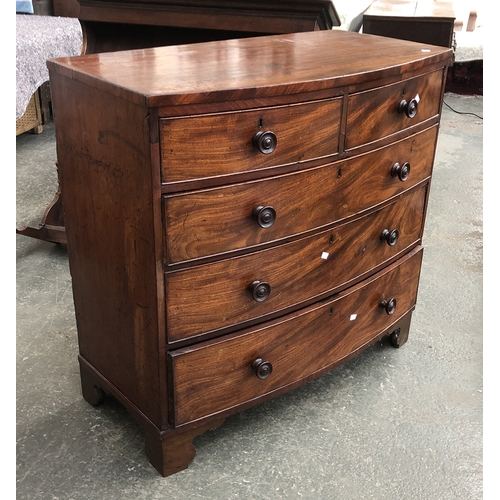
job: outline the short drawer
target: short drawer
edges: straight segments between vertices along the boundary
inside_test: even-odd
[[[434,117],[438,117],[440,110],[443,81],[443,71],[439,70],[430,74],[406,80],[399,83],[351,95],[348,99],[346,137],[346,149],[349,150],[391,135],[407,128]]]
[[[190,117],[170,118],[160,119],[160,147],[162,183],[168,183],[232,175],[243,172],[253,171],[333,155],[338,152],[341,111],[341,98],[335,98],[327,100],[315,101],[292,105]]]
[[[436,139],[438,130],[437,126],[381,149],[350,159],[299,172],[256,181],[203,190],[164,196],[165,254],[166,264],[170,265],[241,249],[249,249],[265,243],[274,242],[333,224],[366,211],[414,186],[431,175]]]
[[[423,225],[427,188],[427,183],[405,194],[389,205],[378,211],[327,231],[286,244],[239,257],[168,273],[166,280],[167,322],[168,340],[173,342],[225,328],[234,327],[240,324],[272,315],[307,301],[311,302],[345,288],[360,280],[375,269],[398,257],[420,241]]]
[[[414,306],[416,302],[422,251],[418,248],[385,270],[338,296],[300,311],[245,331],[168,353],[170,385],[171,418],[179,425],[227,410],[249,401],[257,402],[258,398],[296,383],[324,370],[373,342]],[[260,366],[260,375],[268,378],[260,379],[257,375],[259,360],[270,365]]]

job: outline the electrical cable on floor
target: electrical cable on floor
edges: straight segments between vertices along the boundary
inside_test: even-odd
[[[471,112],[461,112],[454,109],[448,104],[443,100],[443,104],[445,104],[449,109],[458,114],[467,115],[471,115],[483,120],[483,117]]]

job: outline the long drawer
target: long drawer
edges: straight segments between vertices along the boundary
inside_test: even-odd
[[[439,115],[440,111],[443,79],[443,71],[439,70],[430,74],[410,79],[394,84],[379,88],[350,95],[348,99],[346,139],[346,149],[349,150],[399,132],[407,128]]]
[[[416,301],[422,254],[422,247],[418,247],[400,260],[364,282],[333,298],[284,317],[238,333],[170,352],[168,356],[168,367],[171,395],[171,407],[173,423],[179,425],[227,410],[308,378],[345,358],[371,343],[414,306]]]
[[[436,126],[397,143],[351,159],[308,170],[257,181],[211,189],[164,196],[163,201],[165,228],[165,264],[170,265],[281,240],[296,235],[327,226],[368,210],[416,185],[431,175],[438,128]]]
[[[244,111],[176,118],[160,119],[160,142],[162,182],[166,183],[230,175],[240,172],[253,171],[332,155],[338,152],[341,111],[341,97],[327,100],[315,101],[286,106],[271,107]]]
[[[405,194],[385,208],[330,230],[286,244],[239,257],[168,273],[166,281],[167,327],[169,341],[174,342],[260,318],[340,290],[405,252],[420,241],[423,226],[427,183]]]

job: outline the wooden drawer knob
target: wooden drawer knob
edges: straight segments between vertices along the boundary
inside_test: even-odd
[[[390,230],[386,229],[384,229],[381,234],[380,238],[382,241],[386,241],[386,243],[390,246],[395,246],[397,242],[399,237],[399,233],[397,229]]]
[[[269,296],[271,292],[271,286],[266,282],[256,280],[251,283],[249,289],[253,299],[258,302],[262,302],[266,300]]]
[[[274,208],[270,206],[259,206],[253,209],[253,217],[260,227],[267,228],[271,227],[274,223],[276,219],[276,212]]]
[[[404,182],[408,179],[410,172],[410,163],[406,162],[401,165],[400,164],[396,162],[392,167],[391,172],[391,176],[394,177],[398,177],[400,181]]]
[[[271,363],[258,358],[252,364],[252,368],[254,372],[259,379],[263,380],[267,378],[271,375],[273,368]]]
[[[417,96],[409,101],[401,100],[398,109],[399,113],[404,113],[409,118],[414,118],[417,114],[418,110],[418,106],[420,99],[418,93]]]
[[[277,140],[276,136],[273,132],[269,131],[263,132],[261,131],[256,133],[253,137],[252,141],[254,146],[260,150],[263,154],[268,154],[272,153],[275,149],[277,145]]]
[[[386,300],[384,299],[379,305],[379,307],[384,308],[386,313],[391,316],[395,311],[397,303],[396,299],[394,298],[390,298],[392,299]]]

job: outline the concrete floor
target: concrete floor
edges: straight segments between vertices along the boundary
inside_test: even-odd
[[[81,398],[77,352],[77,340],[66,247],[17,235],[17,499],[112,500],[139,499],[283,499],[478,500],[483,498],[483,341],[482,291],[483,279],[482,120],[470,114],[458,114],[444,107],[424,239],[424,257],[418,300],[408,343],[398,351],[381,341],[346,364],[315,381],[273,401],[227,419],[224,425],[195,439],[197,454],[189,469],[164,479],[151,467],[145,455],[142,430],[116,401],[111,400],[94,409]],[[46,124],[42,135],[25,134],[17,138],[17,226],[37,225],[56,188],[54,125]],[[483,114],[483,97],[445,94],[445,101],[457,111]]]

